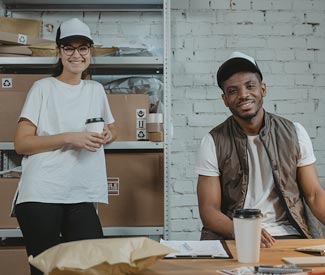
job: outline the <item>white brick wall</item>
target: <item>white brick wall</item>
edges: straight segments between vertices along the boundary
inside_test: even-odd
[[[197,208],[196,185],[197,177],[194,172],[195,153],[201,138],[213,127],[226,119],[230,112],[224,107],[220,96],[221,92],[217,86],[215,74],[219,64],[234,50],[240,50],[256,57],[263,72],[268,88],[268,94],[264,101],[266,109],[303,124],[312,138],[321,182],[325,186],[325,116],[325,0],[172,0],[172,116],[174,128],[174,136],[171,147],[170,239],[199,239],[201,224]],[[56,28],[61,21],[72,16],[83,18],[90,25],[95,38],[100,42],[110,45],[119,45],[128,41],[143,42],[158,48],[162,43],[162,34],[161,21],[157,21],[155,14],[129,13],[117,15],[105,12],[100,13],[96,12],[53,12],[49,13],[27,13],[28,18],[42,18],[44,24],[54,24],[54,30],[51,34],[44,27],[43,34],[45,38],[54,38]],[[18,17],[26,17],[26,13],[14,15]]]
[[[172,4],[172,37],[173,63],[177,62],[177,69],[173,69],[173,90],[182,91],[183,98],[177,98],[178,104],[173,100],[173,120],[180,116],[188,123],[185,127],[195,131],[185,130],[182,124],[183,136],[175,136],[173,141],[176,145],[172,147],[172,160],[177,154],[177,160],[171,169],[175,170],[172,174],[173,187],[171,196],[173,201],[177,201],[177,210],[172,207],[170,238],[176,239],[190,238],[199,239],[200,233],[193,231],[200,222],[199,215],[191,216],[188,211],[197,210],[196,189],[191,198],[188,193],[198,176],[188,177],[186,169],[178,170],[177,161],[187,163],[188,153],[193,154],[194,160],[196,148],[191,146],[198,145],[202,136],[219,123],[225,120],[229,113],[223,105],[221,98],[221,92],[217,86],[215,74],[218,67],[225,58],[234,50],[241,50],[256,57],[263,72],[268,89],[268,93],[264,101],[264,105],[267,110],[300,122],[305,126],[312,139],[314,146],[321,183],[325,186],[325,176],[324,172],[325,160],[324,126],[325,122],[323,118],[325,110],[325,20],[323,16],[325,9],[325,1],[317,0],[290,0],[286,1],[276,0],[260,0],[246,1],[214,0],[208,1],[188,0],[188,5],[183,0],[180,9],[176,4]],[[186,108],[188,102],[193,103],[192,113],[180,113],[175,108],[181,104],[185,105],[179,109]],[[188,152],[182,160],[178,150],[178,146]],[[181,74],[176,70],[180,67],[185,70],[185,74]],[[182,193],[184,183],[190,186]],[[189,204],[188,199],[193,199],[193,205]],[[191,132],[193,136],[186,135]],[[182,26],[186,26],[182,32]],[[179,188],[174,187],[179,184]]]

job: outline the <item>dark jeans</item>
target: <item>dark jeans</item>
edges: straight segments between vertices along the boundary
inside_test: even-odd
[[[59,204],[31,202],[16,205],[16,211],[17,219],[23,235],[28,255],[36,256],[47,249],[62,242],[66,242],[87,239],[92,239],[103,238],[103,233],[101,225],[93,203]],[[32,266],[31,267],[31,275],[44,275],[39,270]]]

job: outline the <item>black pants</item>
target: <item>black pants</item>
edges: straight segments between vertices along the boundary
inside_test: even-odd
[[[66,242],[87,239],[92,239],[103,238],[103,231],[97,214],[94,205],[90,203],[64,204],[41,203],[35,202],[28,202],[16,205],[16,211],[17,219],[23,235],[28,255],[36,256],[47,249],[62,242]],[[31,267],[31,275],[44,275],[39,270],[32,266]]]

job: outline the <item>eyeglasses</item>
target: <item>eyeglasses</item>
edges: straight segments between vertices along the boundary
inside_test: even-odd
[[[83,56],[88,54],[89,52],[90,46],[86,45],[81,45],[77,47],[74,47],[69,45],[67,46],[61,46],[61,49],[63,49],[63,52],[68,56],[72,56],[75,52],[75,50],[77,50],[79,54]]]

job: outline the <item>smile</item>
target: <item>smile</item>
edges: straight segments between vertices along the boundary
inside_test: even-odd
[[[79,60],[81,61],[69,61],[70,63],[77,64],[81,64],[85,61]]]
[[[238,104],[239,107],[248,107],[252,105],[253,103],[254,105],[254,100],[246,100]]]

